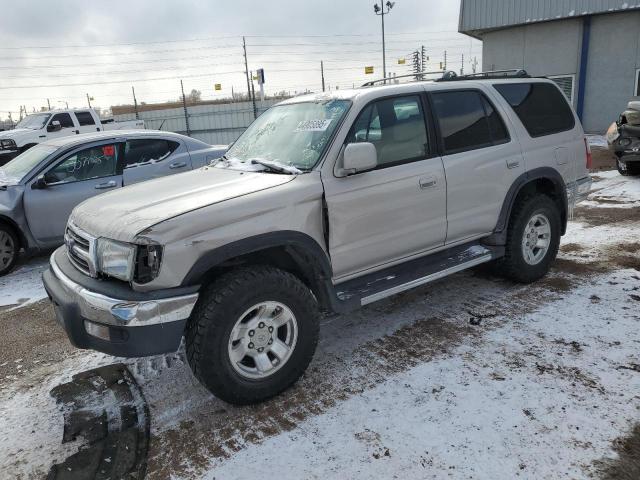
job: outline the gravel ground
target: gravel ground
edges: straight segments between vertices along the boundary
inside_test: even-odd
[[[241,408],[229,406],[208,394],[191,375],[181,350],[176,354],[126,361],[148,403],[151,422],[147,475],[151,479],[190,478],[244,479],[255,475],[285,478],[604,478],[638,478],[640,403],[640,272],[639,227],[640,178],[622,178],[615,172],[599,172],[590,200],[577,209],[550,276],[530,286],[516,285],[494,277],[482,267],[371,305],[350,315],[323,318],[319,348],[307,373],[289,392],[261,405]],[[77,374],[91,368],[123,361],[97,353],[72,349],[45,301],[0,313],[5,333],[0,340],[0,469],[7,478],[43,478],[49,469],[83,447],[83,439],[62,445],[63,417],[49,391]]]

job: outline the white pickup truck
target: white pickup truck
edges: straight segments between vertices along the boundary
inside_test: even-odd
[[[141,129],[145,127],[143,120],[116,122],[112,120],[101,121],[94,109],[67,109],[36,113],[27,116],[17,124],[16,129],[0,132],[0,167],[29,148],[39,143],[55,138],[85,133],[108,130]]]

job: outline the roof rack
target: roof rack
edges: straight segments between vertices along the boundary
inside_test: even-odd
[[[449,81],[457,81],[479,79],[493,79],[516,78],[531,78],[529,74],[523,69],[507,69],[505,70],[497,70],[473,73],[470,74],[460,75],[453,71],[448,71],[443,74],[442,78],[435,80],[440,82]]]
[[[396,79],[412,77],[416,78],[416,81],[423,81],[425,75],[443,75],[447,73],[441,70],[439,71],[430,71],[416,72],[409,74],[401,75],[373,80],[362,84],[362,87],[369,87],[373,86],[378,83],[384,83],[393,84]]]

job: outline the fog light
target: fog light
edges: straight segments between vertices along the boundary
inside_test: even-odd
[[[114,342],[125,342],[128,338],[128,334],[125,330],[96,323],[85,320],[84,324],[86,332],[90,335],[105,341]]]

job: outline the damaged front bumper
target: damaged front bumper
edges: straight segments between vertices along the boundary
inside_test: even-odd
[[[116,356],[129,357],[139,357],[176,351],[179,347],[186,323],[198,298],[198,287],[171,289],[158,292],[139,293],[133,291],[121,282],[103,281],[85,276],[73,267],[67,257],[64,246],[51,255],[50,265],[43,275],[43,282],[48,295],[53,303],[58,321],[64,328],[72,344],[79,348],[93,349]]]

